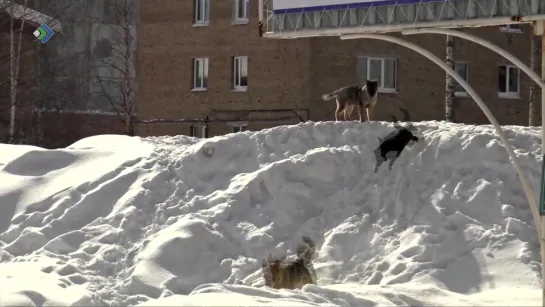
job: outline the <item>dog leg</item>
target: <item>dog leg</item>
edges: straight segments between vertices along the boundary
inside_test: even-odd
[[[339,121],[339,117],[340,113],[344,111],[346,107],[346,105],[345,104],[341,104],[337,98],[337,107],[335,113],[335,121],[337,122]]]
[[[381,150],[380,155],[382,157],[383,161],[389,160],[387,158],[387,152],[383,150]]]
[[[376,160],[376,164],[375,166],[374,173],[378,173],[377,172],[379,168],[385,161],[385,155],[380,148],[377,148],[374,152]]]
[[[389,165],[389,169],[392,170],[392,169],[394,162],[398,159],[396,158],[392,158],[390,161]]]
[[[335,111],[335,121],[338,122],[338,116],[339,112],[338,107]]]
[[[389,169],[392,170],[393,165],[396,160],[397,160],[401,153],[401,151],[397,151],[397,152],[394,158],[390,159]]]
[[[373,120],[372,119],[373,111],[373,107],[371,106],[367,108],[366,107],[367,119],[369,121]]]
[[[349,105],[345,108],[344,115],[344,119],[345,121],[349,121],[352,113],[353,111],[354,106],[353,105]]]
[[[339,108],[337,108],[335,112],[335,121],[338,122],[339,120],[339,115],[342,111],[343,113],[343,110],[339,110]]]
[[[359,114],[359,118],[360,122],[364,122],[364,118],[363,109],[364,109],[363,105],[360,104],[358,107]]]

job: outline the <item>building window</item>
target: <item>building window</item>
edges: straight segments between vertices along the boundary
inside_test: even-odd
[[[379,92],[386,93],[392,93],[396,92],[397,84],[397,59],[393,58],[384,58],[362,57],[357,57],[357,76],[359,84],[364,84],[365,80],[377,80],[379,83]]]
[[[193,61],[193,91],[203,91],[207,90],[208,84],[208,58],[195,58]]]
[[[200,125],[192,125],[190,128],[190,136],[200,138],[206,138],[206,125],[202,125],[198,124]]]
[[[464,80],[464,81],[468,82],[469,72],[469,64],[466,62],[455,62],[455,70]],[[460,97],[467,97],[468,93],[466,91],[458,82],[454,81],[455,83],[455,96]]]
[[[210,20],[210,0],[195,0],[195,24],[198,25],[208,25]]]
[[[244,131],[244,129],[247,125],[247,123],[245,122],[240,122],[236,123],[229,123],[230,131],[231,133],[235,133]]]
[[[516,66],[502,65],[499,67],[498,90],[499,97],[504,98],[519,98],[520,86],[520,81],[519,70]]]
[[[233,14],[235,24],[236,23],[241,23],[245,24],[248,23],[249,19],[249,0],[233,0],[234,2]]]
[[[510,24],[506,25],[499,26],[500,32],[509,33],[519,33],[517,34],[523,33],[521,24]]]
[[[233,89],[239,91],[246,91],[248,83],[248,56],[237,56],[233,58]]]

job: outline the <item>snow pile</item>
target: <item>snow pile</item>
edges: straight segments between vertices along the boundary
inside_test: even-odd
[[[85,139],[63,150],[44,150],[36,147],[0,145],[0,306],[140,305],[145,306],[258,306],[468,305],[540,305],[539,248],[531,213],[508,156],[491,127],[428,122],[415,124],[424,140],[406,148],[390,172],[386,163],[374,174],[374,152],[379,140],[395,128],[388,123],[309,123],[234,134],[204,140],[182,136],[139,139],[119,136],[101,136]],[[319,247],[315,263],[319,285],[308,285],[299,291],[273,290],[263,286],[259,261],[270,253],[292,255],[303,234],[312,237]],[[504,127],[537,196],[539,190],[541,142],[537,128]]]

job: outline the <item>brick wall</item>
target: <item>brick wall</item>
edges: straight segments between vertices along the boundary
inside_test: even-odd
[[[311,89],[308,83],[310,72],[309,40],[286,41],[276,40],[266,40],[258,38],[258,27],[256,18],[251,18],[248,25],[232,25],[232,1],[212,1],[210,25],[205,27],[193,27],[194,1],[172,1],[148,0],[143,3],[141,12],[139,77],[140,83],[138,115],[140,119],[162,118],[171,119],[204,117],[214,109],[230,110],[247,109],[302,108],[307,106]],[[232,56],[249,56],[248,91],[243,93],[232,91]],[[209,84],[207,92],[192,92],[192,57],[209,57]],[[254,5],[252,17],[258,14]]]
[[[68,113],[60,114],[44,114],[43,119],[45,128],[43,132],[43,146],[50,148],[64,147],[74,143],[80,139],[96,135],[107,134],[124,134],[124,125],[116,116],[93,114],[80,114]]]
[[[397,58],[398,64],[397,76],[398,90],[395,94],[379,94],[380,100],[375,112],[377,119],[388,120],[390,114],[394,114],[399,118],[403,118],[398,108],[406,108],[410,113],[411,119],[415,121],[444,119],[445,72],[426,58],[406,48],[387,42],[372,40],[340,40],[334,37],[312,39],[312,79],[310,83],[314,86],[311,107],[311,119],[316,120],[332,120],[335,107],[334,102],[322,102],[319,96],[341,86],[355,82],[356,70],[356,56],[387,57]],[[506,59],[477,44],[456,38],[455,60],[469,63],[469,82],[489,107],[500,123],[507,125],[528,125],[528,107],[529,80],[521,71],[520,88],[520,99],[503,99],[498,97],[498,65],[510,64]],[[497,26],[466,30],[507,50],[519,59],[529,64],[531,27],[524,27],[522,34],[509,34],[500,32]],[[455,121],[474,124],[489,124],[488,120],[472,99],[456,97],[454,107]],[[440,58],[445,60],[445,35],[427,35],[403,36],[403,38],[427,49]]]
[[[310,120],[334,120],[335,102],[322,102],[321,95],[342,86],[356,83],[356,55],[397,58],[397,93],[379,95],[380,101],[374,116],[380,120],[389,120],[391,115],[402,118],[399,108],[406,108],[414,121],[444,119],[445,72],[423,56],[403,47],[380,41],[368,40],[341,40],[336,37],[325,37],[289,40],[259,39],[257,28],[257,7],[252,1],[249,25],[232,25],[232,1],[211,1],[210,25],[206,26],[193,26],[194,1],[170,1],[150,0],[143,3],[141,13],[139,118],[190,119],[204,117],[214,109],[231,110],[289,108],[306,108],[310,110]],[[476,44],[456,38],[455,60],[469,62],[469,82],[485,101],[501,124],[528,125],[528,78],[521,74],[520,99],[502,99],[498,97],[498,65],[508,64],[507,60]],[[511,34],[500,32],[498,27],[480,28],[466,30],[497,44],[529,64],[531,27],[525,26],[522,34]],[[489,123],[472,99],[456,97],[454,115],[457,122],[484,124]],[[232,59],[235,55],[249,55],[248,92],[232,92]],[[192,57],[209,57],[209,86],[207,92],[192,92]],[[426,48],[442,59],[445,58],[445,35],[416,35],[404,38]],[[145,135],[176,134],[189,134],[189,125],[147,125],[143,130]]]

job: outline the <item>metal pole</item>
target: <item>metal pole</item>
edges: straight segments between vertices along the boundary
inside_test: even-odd
[[[545,88],[545,83],[541,79],[538,73],[534,72],[528,65],[521,61],[511,54],[500,47],[492,43],[487,40],[471,34],[466,32],[449,29],[425,28],[419,28],[415,29],[405,30],[401,32],[403,35],[426,34],[441,34],[458,37],[459,38],[465,39],[480,45],[489,49],[504,57],[515,65],[530,77],[536,84],[542,88]]]
[[[542,232],[541,230],[541,249],[542,271],[541,278],[542,276],[542,306],[545,307],[545,232],[545,219],[544,196],[545,190],[543,186],[545,182],[544,182],[543,177],[545,174],[542,174],[540,207],[541,221]],[[534,34],[541,34],[541,72],[542,82],[545,81],[545,20],[542,20],[535,23],[536,25],[539,24],[539,32]],[[541,104],[542,126],[542,156],[544,159],[541,164],[545,163],[545,89],[542,87],[541,96]]]
[[[499,123],[486,104],[471,86],[457,73],[443,61],[429,51],[415,44],[393,36],[373,34],[362,34],[358,35],[354,35],[340,36],[341,40],[346,39],[360,39],[365,38],[386,41],[406,47],[418,53],[427,58],[443,69],[447,73],[451,75],[466,91],[477,104],[495,129],[508,154],[515,169],[530,207],[539,237],[542,238],[542,228],[538,226],[542,225],[540,217],[539,207],[537,203],[531,186],[522,168],[520,161],[517,156],[506,135]],[[544,245],[540,243],[542,250]]]
[[[258,35],[260,38],[263,37],[263,33],[267,31],[264,30],[264,0],[259,0],[258,3]]]
[[[545,233],[542,231],[545,231],[545,161],[545,88],[542,87],[541,96],[542,132],[542,163],[541,186],[540,200],[539,205],[540,223],[539,227],[541,231],[540,238],[540,248],[542,268],[541,272],[542,284],[542,306],[545,307]],[[534,36],[542,36],[542,44],[541,42],[542,49],[541,74],[542,82],[545,81],[545,53],[543,53],[543,49],[545,46],[545,20],[539,20],[534,22],[533,28]]]
[[[309,29],[276,31],[264,33],[264,37],[278,39],[287,39],[327,36],[339,36],[351,34],[398,32],[416,27],[413,23],[403,24],[395,24],[385,25],[387,24],[373,25],[357,26]],[[537,20],[541,20],[545,18],[545,14],[533,15],[522,16],[517,21],[513,21],[511,17],[478,18],[440,21],[436,22],[427,22],[419,23],[417,27],[428,28],[448,28],[471,27],[478,27],[495,26],[507,24],[531,23]]]
[[[259,0],[258,3],[258,19],[259,23],[262,23],[264,20],[264,0]]]

